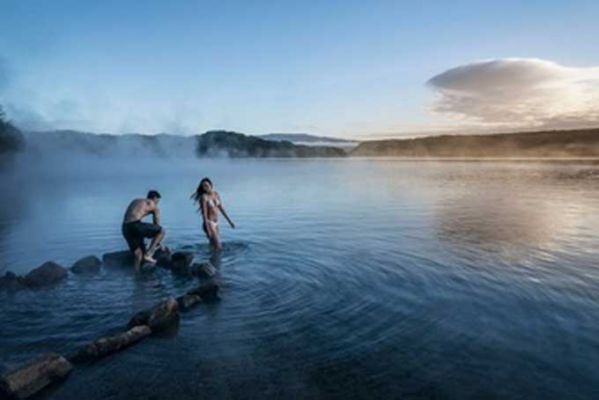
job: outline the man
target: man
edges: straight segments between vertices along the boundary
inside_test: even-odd
[[[152,263],[156,262],[153,256],[165,235],[164,229],[160,225],[160,211],[158,206],[161,196],[156,190],[150,190],[147,195],[147,199],[136,199],[131,202],[126,211],[122,227],[122,233],[132,253],[134,254],[135,268],[139,270],[142,260]],[[153,223],[142,222],[142,219],[149,214],[153,214]],[[149,249],[146,251],[144,240],[146,238],[152,239]]]

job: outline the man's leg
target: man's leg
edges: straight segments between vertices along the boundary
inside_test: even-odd
[[[148,258],[148,256],[151,260],[153,256],[156,251],[160,245],[161,241],[164,239],[165,233],[164,229],[161,226],[160,229],[157,234],[153,237],[149,248],[147,252],[146,253],[146,258]]]
[[[135,270],[139,270],[141,266],[141,263],[143,259],[143,251],[142,249],[138,247],[133,251],[134,261],[134,266]]]
[[[131,225],[123,225],[122,230],[123,235],[128,245],[129,249],[133,255],[134,260],[134,266],[137,271],[140,268],[143,257],[144,252],[144,248],[143,237],[135,230],[135,226]]]

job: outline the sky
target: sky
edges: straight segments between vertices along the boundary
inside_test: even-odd
[[[71,129],[93,132],[198,134],[215,128],[252,134],[301,132],[355,139],[414,136],[444,132],[457,133],[599,127],[599,2],[595,1],[398,1],[258,1],[130,1],[0,0],[0,103],[13,123],[26,130]]]

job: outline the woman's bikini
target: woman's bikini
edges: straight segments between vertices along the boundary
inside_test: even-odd
[[[220,204],[220,200],[219,202],[218,198],[212,198],[208,200],[207,199],[207,203],[208,207],[214,208],[219,206]],[[208,218],[206,222],[208,223],[214,228],[218,227],[218,221],[214,221],[209,219]]]

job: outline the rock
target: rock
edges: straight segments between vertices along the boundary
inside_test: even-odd
[[[200,263],[194,263],[191,267],[191,271],[192,275],[206,278],[210,278],[216,275],[216,268],[208,261]]]
[[[194,257],[193,253],[189,252],[175,252],[171,258],[171,269],[175,274],[187,276],[188,275],[192,275],[191,270],[191,266]]]
[[[178,302],[172,297],[154,306],[150,309],[141,311],[134,315],[128,323],[128,328],[130,328],[141,325],[148,325],[151,329],[153,333],[164,329],[174,323],[178,322],[179,316]]]
[[[59,282],[65,279],[68,274],[67,270],[63,267],[53,262],[46,262],[39,267],[29,272],[23,279],[25,285],[32,288],[38,288],[51,285]]]
[[[178,305],[181,310],[187,310],[199,303],[208,301],[218,299],[219,285],[212,281],[203,284],[196,288],[177,298]]]
[[[156,265],[163,268],[169,269],[171,268],[172,258],[172,254],[170,250],[166,247],[162,248],[164,249],[160,249],[155,252],[154,257],[157,261]]]
[[[134,266],[134,259],[133,255],[130,251],[124,250],[126,251],[121,251],[106,253],[102,256],[102,261],[105,267],[127,268]]]
[[[152,263],[144,262],[140,267],[139,272],[146,274],[152,273],[156,271],[157,269],[157,265]]]
[[[105,267],[110,268],[119,268],[133,270],[134,262],[134,257],[132,253],[128,251],[116,251],[118,252],[105,253],[102,257],[102,262]],[[140,266],[139,271],[144,273],[149,272],[153,272],[157,267],[153,264],[143,261]]]
[[[178,304],[180,309],[183,310],[187,310],[194,306],[202,301],[202,298],[198,295],[188,294],[184,294],[186,295],[179,296],[177,299]]]
[[[206,301],[218,299],[218,293],[220,289],[219,285],[215,281],[211,281],[203,284],[198,287],[187,292],[187,295],[196,295],[200,297],[204,301]]]
[[[51,384],[66,378],[72,369],[72,364],[62,356],[54,353],[50,353],[42,356],[23,366],[9,372],[0,379],[0,398],[5,399],[25,399],[33,395]]]
[[[4,276],[0,277],[0,290],[11,290],[9,291],[18,290],[24,288],[23,278],[19,276],[12,272],[7,271]]]
[[[102,262],[98,257],[91,255],[86,257],[82,258],[75,262],[71,268],[70,268],[73,273],[78,274],[93,274],[99,272]]]
[[[98,359],[128,347],[140,341],[152,333],[151,328],[143,324],[132,328],[125,332],[112,336],[101,338],[89,344],[84,346],[72,356],[70,358],[71,361],[76,362],[84,362]]]

